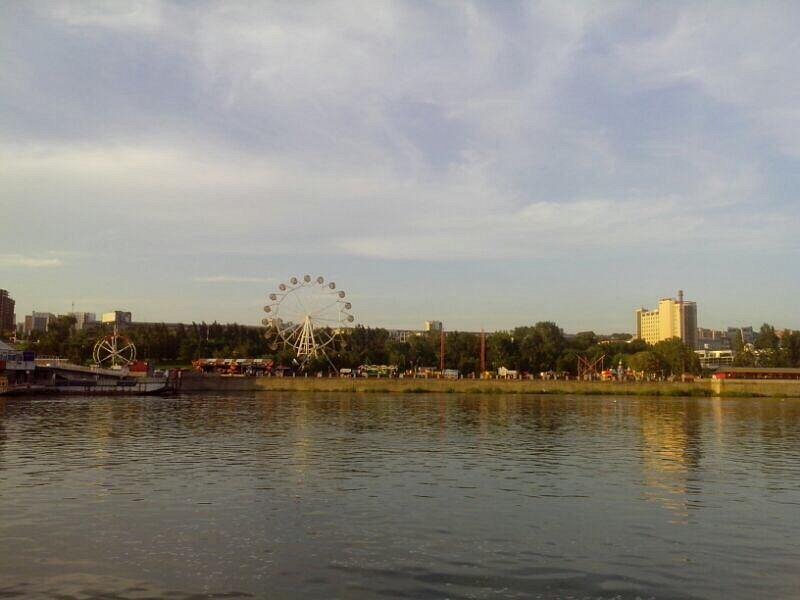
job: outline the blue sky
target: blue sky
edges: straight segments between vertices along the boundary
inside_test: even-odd
[[[495,329],[552,319],[567,330],[632,331],[634,309],[682,289],[699,304],[699,324],[712,327],[767,322],[800,329],[800,78],[798,74],[800,7],[797,3],[457,2],[126,2],[8,2],[0,4],[0,282],[18,301],[18,315],[35,310],[133,310],[136,320],[260,322],[266,293],[291,275],[322,274],[348,291],[359,323],[416,328],[426,319],[441,319],[449,329]]]

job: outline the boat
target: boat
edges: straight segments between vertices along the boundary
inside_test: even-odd
[[[45,391],[51,393],[89,395],[145,395],[162,394],[171,390],[168,377],[156,377],[122,368],[104,368],[96,366],[84,367],[60,358],[37,358],[35,382],[45,386]]]
[[[95,348],[96,365],[88,366],[77,365],[62,357],[36,357],[33,352],[17,350],[0,341],[0,396],[31,394],[121,395],[149,395],[166,393],[172,390],[171,380],[165,376],[156,376],[149,363],[135,360],[135,346],[115,330],[112,335],[101,338]]]

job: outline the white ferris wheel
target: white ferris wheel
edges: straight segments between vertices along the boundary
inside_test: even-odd
[[[134,362],[136,358],[136,348],[131,339],[124,335],[119,333],[117,327],[115,326],[112,334],[101,337],[96,343],[93,349],[93,358],[96,365],[107,368],[118,369],[128,366]]]
[[[277,350],[280,344],[292,349],[298,361],[302,364],[313,358],[323,357],[328,358],[326,351],[331,349],[338,335],[355,320],[350,312],[352,305],[346,298],[346,293],[338,288],[334,282],[326,282],[322,275],[314,278],[307,274],[301,278],[293,277],[287,282],[278,285],[277,291],[269,294],[269,303],[263,308],[268,316],[262,322],[267,328],[267,337],[273,339],[272,349]]]

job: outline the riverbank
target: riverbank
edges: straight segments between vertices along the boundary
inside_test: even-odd
[[[596,382],[517,380],[480,380],[392,379],[357,379],[302,377],[237,377],[188,373],[183,376],[180,388],[182,392],[208,391],[248,391],[354,393],[419,393],[446,394],[450,393],[473,394],[520,394],[589,395],[699,397],[800,397],[800,381],[704,380],[689,383],[669,382]]]

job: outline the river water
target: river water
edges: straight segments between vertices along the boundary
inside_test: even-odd
[[[800,598],[800,399],[670,399],[538,396],[308,395],[267,393],[156,398],[36,398],[0,400],[0,597],[104,598],[305,597],[328,598]]]

